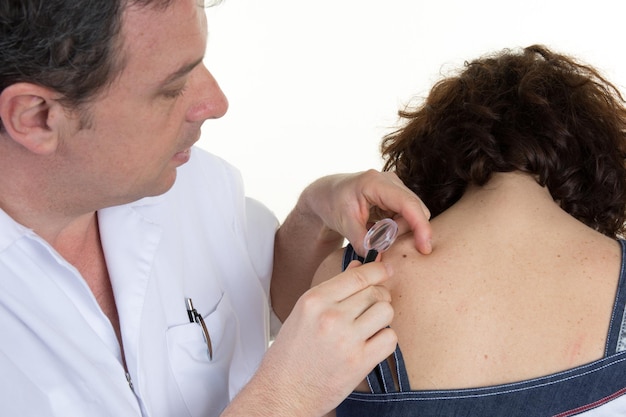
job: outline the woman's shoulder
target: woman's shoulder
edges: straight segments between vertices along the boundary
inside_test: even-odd
[[[312,282],[312,286],[318,285],[335,276],[342,271],[342,265],[343,255],[345,251],[344,247],[333,252],[328,256],[325,259],[320,265],[317,270],[313,278]]]

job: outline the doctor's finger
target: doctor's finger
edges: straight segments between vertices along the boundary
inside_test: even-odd
[[[371,286],[379,285],[386,281],[393,273],[391,267],[382,262],[374,262],[358,266],[358,262],[352,262],[349,268],[345,271],[313,288],[309,291],[317,291],[321,293],[328,294],[329,298],[333,299],[338,302],[343,300]]]
[[[358,319],[375,305],[380,304],[386,304],[390,307],[391,295],[388,289],[381,285],[376,285],[364,289],[346,298],[338,303],[338,309],[342,312],[349,318],[356,321]]]

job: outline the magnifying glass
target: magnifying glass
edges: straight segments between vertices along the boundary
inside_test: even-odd
[[[377,222],[368,230],[363,243],[366,250],[368,251],[363,263],[367,263],[375,260],[378,254],[387,250],[396,239],[398,231],[398,226],[396,222],[388,217]]]

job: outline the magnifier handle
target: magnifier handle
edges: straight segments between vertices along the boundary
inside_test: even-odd
[[[367,253],[363,263],[365,264],[366,263],[371,262],[375,260],[378,254],[378,251],[374,249],[372,249],[367,252]]]

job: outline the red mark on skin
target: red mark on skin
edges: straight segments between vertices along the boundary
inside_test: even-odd
[[[576,339],[572,345],[570,345],[567,351],[567,359],[570,366],[578,364],[578,359],[581,353],[582,347],[586,339],[585,335],[581,335]]]

